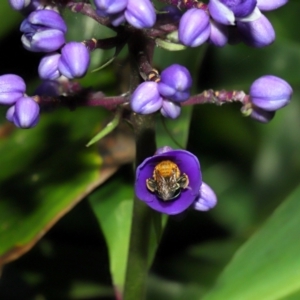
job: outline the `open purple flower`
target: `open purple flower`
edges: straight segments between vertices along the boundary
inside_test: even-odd
[[[181,213],[191,206],[199,196],[200,188],[202,184],[202,177],[200,168],[200,164],[196,156],[185,150],[173,150],[165,146],[162,151],[158,151],[157,154],[144,160],[137,168],[136,172],[135,191],[138,198],[153,209],[162,213],[172,215]]]

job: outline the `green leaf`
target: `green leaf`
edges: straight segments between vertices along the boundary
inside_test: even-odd
[[[107,173],[102,174],[98,171],[102,162],[96,147],[85,148],[85,144],[89,136],[98,126],[99,119],[103,118],[106,114],[103,110],[79,109],[72,113],[66,110],[62,110],[43,115],[39,124],[35,128],[27,130],[13,129],[10,125],[3,128],[0,143],[0,200],[0,265],[18,257],[27,251],[66,213],[93,189],[107,178],[112,170]]]
[[[87,144],[86,147],[88,147],[94,144],[100,140],[111,132],[118,126],[120,119],[120,114],[115,114],[115,115],[112,121],[107,124],[104,128],[100,130],[100,132],[95,135]]]
[[[281,299],[293,294],[300,289],[300,261],[298,258],[300,251],[299,229],[300,227],[300,186],[284,203],[282,203],[260,230],[245,243],[236,253],[233,259],[227,266],[217,281],[215,286],[202,300],[217,300],[221,299],[240,300],[270,300]]]
[[[184,107],[179,118],[175,120],[168,119],[161,116],[157,117],[159,118],[156,123],[156,128],[157,136],[156,140],[157,144],[157,147],[169,146],[175,149],[178,148],[185,148],[187,143],[188,138],[190,121],[192,112],[192,107]]]
[[[115,178],[93,193],[89,198],[89,200],[97,218],[106,239],[109,253],[110,263],[110,268],[114,284],[117,290],[121,291],[124,285],[125,271],[127,261],[129,242],[130,231],[132,211],[133,201],[132,202],[133,194],[133,190],[132,185],[126,184],[119,178]]]
[[[186,46],[177,43],[173,43],[169,41],[157,38],[155,41],[157,46],[158,46],[166,50],[171,51],[181,51],[186,49]]]

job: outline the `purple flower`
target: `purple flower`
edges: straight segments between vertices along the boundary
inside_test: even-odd
[[[6,118],[9,122],[13,122],[13,118],[15,110],[15,106],[14,105],[12,106],[7,110],[6,114]]]
[[[158,89],[160,94],[165,98],[172,101],[178,102],[182,102],[186,100],[190,97],[190,89],[192,85],[192,78],[188,69],[183,66],[177,64],[173,64],[162,71],[160,78],[160,82],[158,84]]]
[[[181,18],[179,24],[178,35],[180,42],[184,45],[192,47],[196,47],[202,44],[208,40],[210,33],[210,28],[209,17],[207,13],[200,9],[193,8],[186,11]]]
[[[60,95],[60,85],[58,81],[54,80],[45,80],[36,88],[35,93],[37,95],[42,95],[55,97]]]
[[[255,120],[261,123],[267,123],[271,121],[273,119],[275,115],[275,111],[267,111],[257,107],[253,106],[250,115],[250,117]]]
[[[89,52],[85,45],[79,42],[70,42],[63,47],[61,51],[61,56],[58,65],[58,69],[60,73],[70,79],[84,76],[89,66],[90,61],[90,57]]]
[[[179,103],[173,102],[163,98],[162,107],[160,111],[163,116],[168,118],[175,119],[179,116],[181,111],[181,107]]]
[[[37,52],[52,52],[59,49],[65,42],[65,38],[64,36],[67,30],[66,24],[61,16],[55,11],[47,9],[33,11],[21,24],[20,29],[23,33],[21,40],[25,48],[30,51]]]
[[[229,0],[210,0],[208,6],[210,14],[214,20],[222,24],[227,25],[234,25],[235,18],[244,18],[248,16],[253,12],[256,7],[256,0],[233,0],[235,1]]]
[[[266,75],[259,78],[252,83],[249,94],[250,95],[252,104],[258,108],[268,111],[274,111],[279,109],[287,105],[290,101],[293,91],[291,87],[287,82],[280,78],[275,76],[270,75]]]
[[[220,47],[221,47],[225,46],[228,41],[228,27],[222,24],[215,22],[212,18],[210,21],[211,30],[210,31],[209,42],[214,45]]]
[[[194,209],[201,211],[206,211],[212,209],[217,203],[217,197],[216,195],[210,186],[203,182],[200,188],[200,192],[194,203]]]
[[[150,82],[145,82],[141,83],[133,93],[130,100],[130,104],[133,111],[138,113],[141,114],[150,114],[155,112],[159,110],[162,106],[162,102],[163,100],[159,93],[158,88],[158,86],[156,82],[152,82],[148,81]]]
[[[15,10],[21,10],[28,6],[31,1],[29,0],[9,0],[9,3],[11,7]]]
[[[262,13],[259,18],[252,21],[247,22],[241,21],[237,21],[237,28],[241,38],[244,43],[250,46],[256,47],[260,48],[272,44],[275,39],[275,32],[272,25],[266,17]]]
[[[126,8],[128,1],[129,0],[94,0],[95,5],[97,10],[96,9],[98,15],[103,16],[107,16],[115,14],[122,12]]]
[[[136,171],[135,192],[138,198],[153,209],[162,213],[171,215],[178,214],[189,208],[195,201],[198,198],[200,189],[202,182],[202,178],[199,161],[196,156],[189,152],[184,150],[169,150],[164,146],[164,150],[153,156],[146,159],[138,166]]]
[[[182,13],[176,6],[170,5],[168,5],[159,10],[163,13],[158,14],[157,18],[158,18],[159,21],[166,22],[174,22],[179,21],[182,15]]]
[[[112,25],[116,27],[120,25],[122,23],[126,21],[125,17],[124,12],[122,12],[117,14],[111,15],[109,17],[110,21]]]
[[[222,1],[216,0],[210,0],[208,6],[209,12],[212,18],[217,22],[221,24],[228,25],[234,25],[235,21],[235,17],[234,14],[231,9],[221,2]]]
[[[60,75],[60,73],[58,69],[58,63],[61,56],[59,53],[52,53],[43,57],[40,62],[38,69],[39,76],[40,78],[45,80],[49,79],[52,80],[57,79]]]
[[[26,86],[24,80],[20,77],[16,75],[12,74],[8,74],[0,76],[0,104],[8,105],[12,105],[13,104],[19,99],[23,96],[26,90]]]
[[[28,97],[22,97],[16,102],[14,106],[9,109],[6,116],[9,121],[13,121],[14,123],[17,127],[25,129],[33,127],[38,123],[39,119],[39,113],[40,109],[39,106],[32,98]]]
[[[289,1],[287,0],[257,0],[257,6],[260,10],[264,11],[268,11],[276,9],[284,5]]]
[[[155,23],[156,19],[156,16],[154,8],[151,1],[149,0],[138,0],[140,1],[132,0],[128,0],[127,9],[126,7],[125,13],[125,17],[128,23],[132,25],[133,27],[142,29],[144,28],[148,28],[152,27]]]
[[[256,6],[256,0],[233,0],[235,1],[229,0],[220,0],[220,2],[221,2],[225,5],[233,12],[236,17],[241,18],[245,17],[251,14],[255,8]]]
[[[40,0],[9,0],[9,3],[13,10],[22,11],[22,13],[28,14],[36,9],[41,5]]]

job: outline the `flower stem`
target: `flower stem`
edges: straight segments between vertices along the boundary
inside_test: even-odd
[[[147,205],[135,197],[134,199],[130,238],[124,289],[124,300],[143,300],[145,297],[147,276],[148,272],[150,251],[150,233],[152,216],[152,212]],[[136,142],[136,153],[135,166],[139,165],[144,159],[154,154],[156,150],[155,135],[155,115],[141,115],[131,112],[131,123],[134,130]],[[131,58],[131,80],[130,93],[141,83],[141,67],[138,61],[141,53],[145,53],[151,63],[153,54],[154,44],[151,40],[146,39],[138,32],[138,38],[134,37],[129,43],[129,50]]]
[[[149,264],[149,250],[150,230],[152,222],[152,211],[141,201],[135,197],[133,206],[133,210],[128,258],[124,291],[124,300],[142,300],[145,296],[147,276]],[[155,141],[154,120],[154,115],[141,115],[133,114],[132,117],[133,127],[135,128],[136,142],[136,165],[140,164],[147,157],[152,156],[156,149]]]

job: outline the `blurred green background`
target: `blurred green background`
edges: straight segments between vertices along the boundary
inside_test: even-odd
[[[299,190],[300,166],[300,101],[300,39],[298,27],[299,1],[294,0],[278,10],[266,14],[276,30],[276,42],[265,49],[254,49],[241,44],[222,48],[206,46],[179,52],[169,52],[156,48],[154,66],[160,70],[175,62],[187,66],[194,75],[194,94],[207,89],[247,90],[252,82],[262,75],[271,74],[281,77],[292,85],[294,94],[290,105],[279,111],[269,124],[260,124],[241,115],[237,103],[223,106],[203,105],[195,106],[192,112],[188,107],[180,120],[165,122],[175,139],[197,155],[200,161],[204,179],[217,193],[219,202],[216,208],[207,213],[190,211],[183,216],[170,217],[150,273],[147,296],[149,300],[210,299],[262,300],[269,299],[300,299],[300,230],[300,194]],[[5,108],[0,108],[0,256],[3,260],[12,248],[26,246],[45,230],[50,229],[30,251],[17,260],[3,266],[0,282],[0,300],[114,299],[109,264],[109,251],[106,245],[107,224],[98,210],[115,213],[124,204],[130,210],[130,200],[133,195],[132,184],[134,177],[132,166],[124,160],[109,168],[111,177],[107,180],[101,167],[107,166],[98,146],[86,149],[85,144],[112,115],[99,108],[77,108],[74,112],[64,108],[43,115],[37,128],[28,131],[14,130],[5,122]],[[10,9],[5,0],[0,3],[0,18],[5,19],[0,29],[1,57],[0,75],[10,73],[21,75],[26,80],[29,96],[38,85],[37,68],[41,54],[29,53],[22,48],[18,27],[23,17]],[[126,49],[117,61],[100,72],[90,73],[81,82],[84,87],[92,86],[110,95],[124,91],[123,82],[117,74],[126,73]],[[68,40],[110,36],[111,32],[83,17],[66,12],[65,16],[69,27]],[[91,72],[114,53],[97,51],[92,56]],[[160,146],[170,139],[164,128],[160,127],[157,140]],[[124,140],[124,147],[132,148],[129,138]],[[89,197],[84,197],[98,185],[98,189]],[[60,213],[69,211],[74,206],[72,210],[60,219]],[[113,233],[115,223],[108,229]],[[97,209],[96,201],[103,201]],[[123,252],[120,240],[119,251]]]

